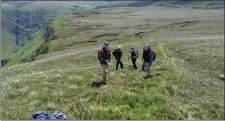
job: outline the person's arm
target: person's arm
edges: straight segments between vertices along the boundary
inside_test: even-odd
[[[115,49],[112,53],[115,58],[116,55],[116,51]]]
[[[102,56],[101,53],[102,55],[101,50],[99,50],[98,55],[98,59],[99,57],[100,61],[106,61],[100,56]]]
[[[109,49],[109,63],[111,59],[111,53]]]

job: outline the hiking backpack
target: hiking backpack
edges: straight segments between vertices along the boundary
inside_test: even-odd
[[[134,52],[136,52],[138,58],[138,50],[136,49],[134,49]]]
[[[99,57],[100,52],[102,55],[103,53],[102,47],[98,52],[98,60],[102,61],[101,60]]]
[[[103,55],[105,54],[103,48],[101,48],[98,52],[98,58],[101,62],[102,61],[99,57],[100,52],[102,56]],[[110,50],[108,50],[108,54],[110,54]]]
[[[156,58],[156,52],[153,50],[152,49],[153,53],[153,62]]]
[[[122,52],[123,51],[117,48],[112,52],[113,56],[116,56],[116,53],[120,53],[120,56]]]

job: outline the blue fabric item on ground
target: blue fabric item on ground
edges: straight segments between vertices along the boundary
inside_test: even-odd
[[[64,113],[60,112],[55,112],[54,114],[53,112],[53,117],[57,118],[55,119],[66,120],[66,117]]]
[[[33,114],[32,119],[33,120],[67,120],[66,117],[66,115],[64,113],[60,112],[56,112],[52,114],[50,114],[42,112],[37,112]]]

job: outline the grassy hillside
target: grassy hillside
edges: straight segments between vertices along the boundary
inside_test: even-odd
[[[41,29],[46,23],[53,18],[58,15],[67,14],[88,9],[99,8],[103,8],[119,6],[124,7],[138,7],[153,6],[170,7],[174,8],[181,7],[190,7],[198,9],[219,9],[224,8],[224,1],[207,1],[203,2],[183,1],[161,1],[155,0],[157,1],[100,1],[96,2],[86,1],[75,1],[71,2],[65,1],[54,2],[50,1],[30,1],[16,2],[4,1],[1,6],[2,8],[2,29],[7,29],[9,33],[15,37],[14,41],[16,46],[12,46],[14,52],[28,41],[32,40],[35,33]]]
[[[5,58],[12,52],[14,43],[14,37],[8,32],[4,30],[1,30],[1,58]]]
[[[165,0],[152,0],[150,1],[140,0],[138,1],[129,1],[121,2],[123,1],[119,2],[121,3],[117,2],[110,4],[106,4],[97,6],[96,8],[100,8],[117,7],[141,7],[154,6],[170,8],[186,8],[203,9],[223,9],[224,7],[224,1],[220,0],[202,1],[185,0],[179,1],[181,0],[175,0],[171,1]]]
[[[224,10],[207,10],[179,8],[135,7],[118,7],[116,8],[103,8],[90,12],[77,12],[72,15],[60,16],[52,21],[38,32],[33,41],[26,44],[17,52],[9,58],[9,61],[1,71],[2,75],[2,79],[1,83],[2,91],[1,95],[3,98],[1,111],[2,115],[2,119],[30,119],[33,113],[39,111],[47,111],[51,113],[57,111],[61,111],[65,113],[68,119],[72,120],[87,119],[119,119],[117,120],[141,119],[224,119],[224,81],[219,79],[219,75],[224,73],[224,68],[223,64],[224,60]],[[113,57],[110,65],[109,81],[108,85],[97,88],[93,88],[89,85],[94,81],[101,81],[102,77],[97,56],[98,49],[102,44],[104,40],[111,40],[115,37],[115,41],[110,41],[110,47],[112,51],[119,44],[121,44],[124,52],[123,59],[125,69],[116,71]],[[140,53],[143,46],[148,43],[152,45],[157,54],[156,61],[152,64],[153,73],[153,77],[147,81],[143,79],[145,72],[140,71],[142,62],[140,56],[137,62],[138,70],[134,70],[130,68],[127,58],[130,52],[130,48],[134,46],[139,49]]]
[[[41,29],[48,21],[55,17],[55,16],[73,12],[84,9],[84,8],[77,6],[73,5],[63,4],[56,2],[40,2],[36,1],[38,2],[5,2],[1,5],[2,9],[2,19],[1,21],[2,25],[2,29],[6,29],[13,37],[14,35],[14,42],[13,46],[10,46],[11,49],[12,47],[14,51],[18,50],[18,48],[25,44],[28,41],[32,40],[34,33],[35,33]],[[8,51],[6,50],[5,50],[3,51]]]

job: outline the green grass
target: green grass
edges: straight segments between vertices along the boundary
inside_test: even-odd
[[[156,51],[157,53],[157,59],[154,63],[153,68],[153,78],[147,81],[141,78],[146,74],[138,70],[136,71],[129,68],[126,59],[129,48],[129,43],[123,45],[124,50],[126,53],[123,58],[125,65],[125,69],[120,71],[113,70],[112,61],[110,68],[110,76],[109,85],[98,89],[89,87],[92,81],[101,81],[101,74],[98,62],[95,55],[96,51],[81,52],[83,53],[67,56],[62,54],[62,57],[54,58],[44,61],[40,60],[36,62],[27,63],[26,65],[21,65],[6,68],[2,73],[4,77],[9,76],[3,79],[3,92],[5,101],[3,101],[4,105],[3,108],[4,110],[3,115],[4,119],[29,119],[32,112],[39,110],[46,111],[47,104],[51,104],[55,107],[48,111],[53,112],[59,110],[65,112],[69,119],[181,119],[190,118],[190,115],[196,119],[223,119],[223,98],[212,98],[221,95],[223,91],[219,91],[218,85],[222,89],[221,81],[216,79],[214,83],[205,80],[197,80],[203,75],[198,75],[195,77],[189,77],[196,79],[192,81],[187,77],[192,74],[189,69],[186,69],[181,60],[177,58],[171,57],[165,53],[167,49],[164,44],[156,42],[150,42]],[[203,84],[210,86],[210,89],[221,93],[216,94],[207,90],[209,87],[205,86],[200,88],[198,87],[201,85],[196,85],[198,88],[192,87],[198,82],[194,81],[201,81],[197,84],[205,83]],[[135,44],[139,49],[145,43],[141,43]],[[18,110],[26,110],[30,110],[22,113],[21,115]],[[140,58],[138,61],[138,67],[142,66]],[[12,93],[12,88],[17,90]],[[12,117],[11,112],[16,112]],[[74,51],[77,52],[82,51],[83,49]],[[191,87],[187,85],[193,83]],[[200,99],[196,100],[196,95]],[[214,111],[214,116],[213,114],[209,111]],[[214,109],[215,104],[218,108]],[[206,91],[205,95],[201,94]],[[9,105],[16,105],[13,107]],[[93,49],[93,47],[88,48]]]
[[[101,76],[98,76],[100,73],[98,64],[94,55],[97,52],[93,51],[94,52],[86,52],[79,56],[79,60],[86,60],[83,62],[89,65],[82,65],[82,61],[72,61],[74,60],[73,56],[64,57],[56,60],[56,63],[52,65],[52,67],[45,68],[45,64],[49,65],[49,62],[42,63],[40,68],[42,72],[47,69],[44,75],[42,74],[41,79],[39,74],[28,75],[21,78],[24,82],[29,83],[30,87],[27,87],[21,83],[18,86],[15,82],[16,87],[25,89],[23,93],[19,91],[14,94],[7,95],[7,89],[3,93],[8,96],[4,97],[7,100],[15,99],[14,96],[24,93],[24,95],[16,99],[22,99],[34,91],[39,93],[42,89],[44,95],[36,94],[32,97],[28,98],[25,102],[29,103],[21,107],[15,107],[11,110],[22,110],[31,102],[38,99],[37,104],[32,105],[31,112],[35,111],[39,107],[39,110],[45,110],[47,104],[51,103],[55,106],[55,109],[62,109],[67,114],[69,119],[142,119],[157,119],[160,117],[164,119],[169,118],[164,114],[156,113],[166,109],[166,107],[175,106],[171,99],[168,98],[169,94],[162,95],[159,93],[166,93],[165,82],[162,80],[155,77],[154,81],[147,81],[143,79],[140,79],[143,74],[139,75],[138,77],[133,74],[133,70],[127,68],[122,73],[116,72],[110,68],[111,72],[111,76],[108,88],[95,89],[90,87],[91,81],[99,81]],[[179,113],[175,109],[171,108],[171,119],[182,119],[182,116],[178,117]],[[16,66],[15,71],[13,68],[11,73],[16,73],[23,76],[26,72],[22,70],[20,72]],[[33,72],[34,66],[28,66],[27,71]],[[18,114],[13,117],[9,117],[9,119],[14,119],[22,115]],[[168,75],[175,76],[167,70]],[[29,119],[29,117],[21,117],[21,119]],[[42,101],[42,106],[38,106],[40,101]],[[63,73],[58,73],[59,69],[61,69]],[[6,110],[5,116],[9,115]],[[4,102],[5,106],[7,107],[7,102]],[[59,96],[60,97],[54,96],[54,93]],[[94,108],[90,111],[90,106]],[[30,81],[31,76],[34,80]],[[63,66],[69,66],[65,69]],[[44,88],[47,86],[53,88]],[[58,69],[54,70],[57,65]],[[18,77],[17,80],[21,81]],[[139,66],[141,64],[139,60]],[[131,78],[127,78],[128,75]],[[40,79],[43,81],[37,81]],[[129,48],[126,49],[128,52]],[[79,102],[83,100],[84,102]],[[29,116],[28,112],[27,116]],[[51,92],[53,93],[46,93]]]
[[[174,119],[224,119],[224,82],[219,79],[219,75],[224,73],[224,69],[223,64],[224,60],[223,49],[224,38],[223,29],[223,12],[216,10],[197,10],[168,9],[168,12],[176,12],[181,15],[170,14],[166,15],[158,9],[140,8],[131,15],[140,14],[138,18],[132,15],[132,22],[125,22],[128,16],[123,19],[119,18],[125,14],[119,12],[115,13],[111,13],[112,7],[110,11],[103,10],[110,15],[114,20],[109,22],[109,16],[105,14],[101,15],[91,14],[84,18],[71,15],[58,17],[47,26],[54,27],[55,32],[53,40],[45,44],[47,49],[46,53],[36,56],[34,61],[20,64],[21,58],[32,58],[36,51],[44,42],[42,35],[44,29],[38,33],[34,40],[27,44],[11,57],[10,63],[1,70],[2,76],[1,87],[2,91],[1,95],[3,98],[1,111],[2,115],[2,119],[8,120],[17,119],[30,119],[33,113],[39,111],[51,112],[60,111],[64,112],[69,120],[90,119],[112,119],[123,120],[134,119],[149,119],[163,120]],[[123,70],[115,71],[114,62],[113,57],[109,68],[110,74],[110,78],[107,85],[99,88],[92,88],[90,85],[92,81],[102,81],[102,74],[97,57],[98,49],[106,38],[110,40],[111,36],[98,37],[96,43],[75,43],[86,41],[91,38],[104,34],[114,32],[119,34],[114,42],[110,42],[110,47],[112,51],[118,44],[121,44],[124,54],[122,59],[125,67]],[[140,71],[142,63],[141,58],[141,51],[143,47],[147,43],[151,44],[157,55],[156,61],[152,64],[153,76],[150,80],[144,80],[145,72]],[[137,62],[138,70],[131,69],[127,61],[132,46],[138,47],[140,55]],[[175,24],[187,21],[194,21],[201,20],[201,22],[193,25],[183,26]],[[158,13],[159,17],[149,14],[144,14],[148,9]],[[92,25],[98,25],[100,24],[105,25],[94,30],[86,27]],[[128,9],[122,8],[117,8],[116,11],[125,11]],[[139,35],[133,35],[139,32],[147,32]],[[138,31],[131,28],[138,26]],[[49,110],[48,105],[53,105]],[[184,19],[183,13],[187,14]],[[96,16],[95,20],[92,16]],[[82,26],[74,26],[78,24]],[[149,30],[145,29],[149,26]],[[64,26],[66,24],[71,26]]]
[[[2,29],[1,34],[1,56],[3,59],[10,55],[12,53],[14,44],[14,38],[9,32],[5,31]]]

